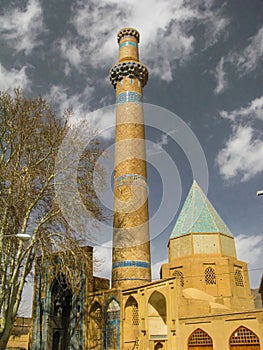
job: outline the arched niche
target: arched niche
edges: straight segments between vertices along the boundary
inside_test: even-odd
[[[118,300],[115,298],[111,298],[106,305],[105,314],[105,349],[120,349],[120,306]]]
[[[124,345],[131,346],[131,344],[135,344],[138,340],[140,332],[140,328],[139,327],[140,323],[139,316],[139,311],[138,304],[136,300],[133,296],[129,296],[125,304],[124,311]]]
[[[49,312],[52,316],[61,317],[69,317],[71,311],[72,303],[72,292],[70,287],[66,282],[65,278],[63,275],[55,278],[51,285],[50,289],[51,301],[50,305]]]
[[[138,304],[134,297],[130,296],[126,302],[125,307],[124,313],[125,315],[125,322],[131,326],[138,326],[139,324],[139,313]]]
[[[89,312],[88,334],[88,340],[89,348],[92,349],[96,350],[100,350],[102,349],[103,341],[102,333],[103,327],[103,317],[102,308],[100,304],[96,301],[91,305]]]
[[[55,278],[50,287],[49,321],[48,326],[48,333],[51,338],[52,336],[52,348],[62,350],[67,349],[71,341],[72,334],[70,325],[72,320],[72,291],[70,287],[66,282],[65,276],[61,275]],[[58,327],[60,329],[58,334],[57,330]]]
[[[167,337],[167,309],[165,296],[161,293],[157,291],[153,292],[148,301],[148,324],[150,336],[159,336],[165,338]]]

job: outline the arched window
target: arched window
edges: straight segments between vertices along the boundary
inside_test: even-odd
[[[236,286],[238,286],[243,287],[244,285],[243,277],[242,273],[242,269],[240,268],[235,268],[234,276],[235,278],[235,282]]]
[[[50,297],[51,303],[49,306],[49,311],[52,317],[55,321],[56,327],[62,329],[58,332],[55,332],[53,336],[53,342],[52,349],[66,349],[69,345],[73,335],[71,327],[70,322],[73,316],[72,307],[72,301],[73,297],[71,289],[67,282],[65,276],[61,275],[56,277],[51,285],[50,292]],[[47,331],[53,333],[52,327],[54,327],[51,321],[49,324],[50,329]]]
[[[90,310],[90,317],[99,325],[103,324],[102,323],[102,309],[99,303],[97,302],[95,302],[92,306]]]
[[[139,319],[138,304],[136,300],[131,296],[130,296],[127,301],[125,307],[125,318],[129,320],[131,320],[131,324],[135,326],[138,325],[139,325]]]
[[[50,293],[51,291],[51,297],[50,314],[57,317],[69,317],[71,311],[72,305],[72,294],[71,289],[68,285],[65,280],[65,278],[63,275],[56,277],[51,286]]]
[[[213,268],[210,266],[205,269],[205,281],[206,285],[215,285],[216,283],[216,276],[214,268]]]
[[[119,349],[120,345],[120,307],[118,302],[116,299],[112,299],[109,303],[107,308],[106,311],[106,336],[105,343],[106,341],[105,348],[108,349]]]
[[[174,277],[175,275],[175,278],[179,280],[182,287],[184,287],[184,277],[183,273],[179,270],[175,270],[173,274]]]
[[[207,350],[213,349],[213,343],[212,339],[206,332],[199,328],[198,328],[191,334],[188,340],[188,349],[198,348],[196,347],[199,346],[203,346]]]
[[[103,344],[103,339],[102,332],[103,326],[102,307],[97,301],[92,304],[89,314],[90,319],[88,325],[88,348],[91,349],[101,349]]]
[[[260,343],[259,339],[257,335],[247,328],[243,326],[241,326],[233,332],[230,338],[230,349],[238,349],[240,345],[240,349],[244,349],[248,347],[243,348],[245,345],[249,345],[249,349],[254,350],[259,350],[260,348]]]

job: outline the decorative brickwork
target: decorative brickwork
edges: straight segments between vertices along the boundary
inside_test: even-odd
[[[132,36],[136,38],[136,39],[139,44],[140,39],[140,35],[138,31],[137,30],[133,28],[127,27],[122,29],[118,32],[117,37],[118,42],[120,42],[121,39],[128,36]]]
[[[116,88],[117,82],[122,80],[124,77],[128,77],[134,79],[136,78],[140,81],[142,88],[145,86],[148,80],[148,71],[146,67],[146,66],[141,63],[136,62],[132,61],[124,62],[118,63],[111,68],[110,75],[110,80],[114,87],[115,88]]]
[[[113,263],[112,274],[112,288],[125,288],[134,287],[151,281],[150,254],[148,211],[148,190],[146,174],[146,163],[144,117],[142,98],[142,89],[148,81],[148,70],[139,60],[138,50],[139,34],[135,29],[125,28],[118,33],[119,51],[119,62],[112,67],[109,78],[116,89],[116,124],[114,182],[114,217],[113,250],[112,259]]]

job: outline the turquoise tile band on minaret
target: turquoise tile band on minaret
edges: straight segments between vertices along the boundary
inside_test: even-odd
[[[128,92],[124,92],[120,94],[116,97],[116,104],[120,104],[132,102],[130,103],[136,103],[141,104],[143,101],[142,95],[138,93],[129,91]]]
[[[114,262],[113,264],[113,268],[126,267],[132,267],[149,268],[150,266],[151,265],[147,262],[143,261],[135,261],[131,260],[129,261],[122,261]]]
[[[133,46],[138,48],[138,46],[135,42],[129,41],[125,41],[127,42],[124,42],[119,45],[119,48],[121,48],[125,46],[129,46],[127,45]]]

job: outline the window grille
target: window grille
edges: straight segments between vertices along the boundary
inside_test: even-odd
[[[132,324],[135,325],[139,325],[139,319],[138,306],[137,304],[133,304],[132,307]]]
[[[133,297],[129,297],[128,302],[127,300],[126,308],[130,308],[131,315],[132,321],[132,325],[139,325],[139,316],[138,305],[136,301]]]
[[[205,270],[205,283],[208,285],[215,285],[216,283],[216,277],[215,270],[211,267],[207,267]]]
[[[236,268],[235,271],[234,275],[235,277],[235,282],[236,286],[238,286],[243,287],[244,285],[243,277],[242,272],[240,268]]]
[[[200,329],[196,329],[191,335],[189,339],[188,344],[189,346],[204,345],[213,345],[213,343],[212,339],[207,333]]]
[[[175,270],[173,274],[175,277],[175,278],[179,280],[182,287],[184,287],[184,276],[182,272],[178,270]]]
[[[241,345],[254,344],[260,344],[259,339],[255,333],[254,333],[250,330],[242,326],[235,331],[233,333],[230,339],[230,345],[243,344]]]

